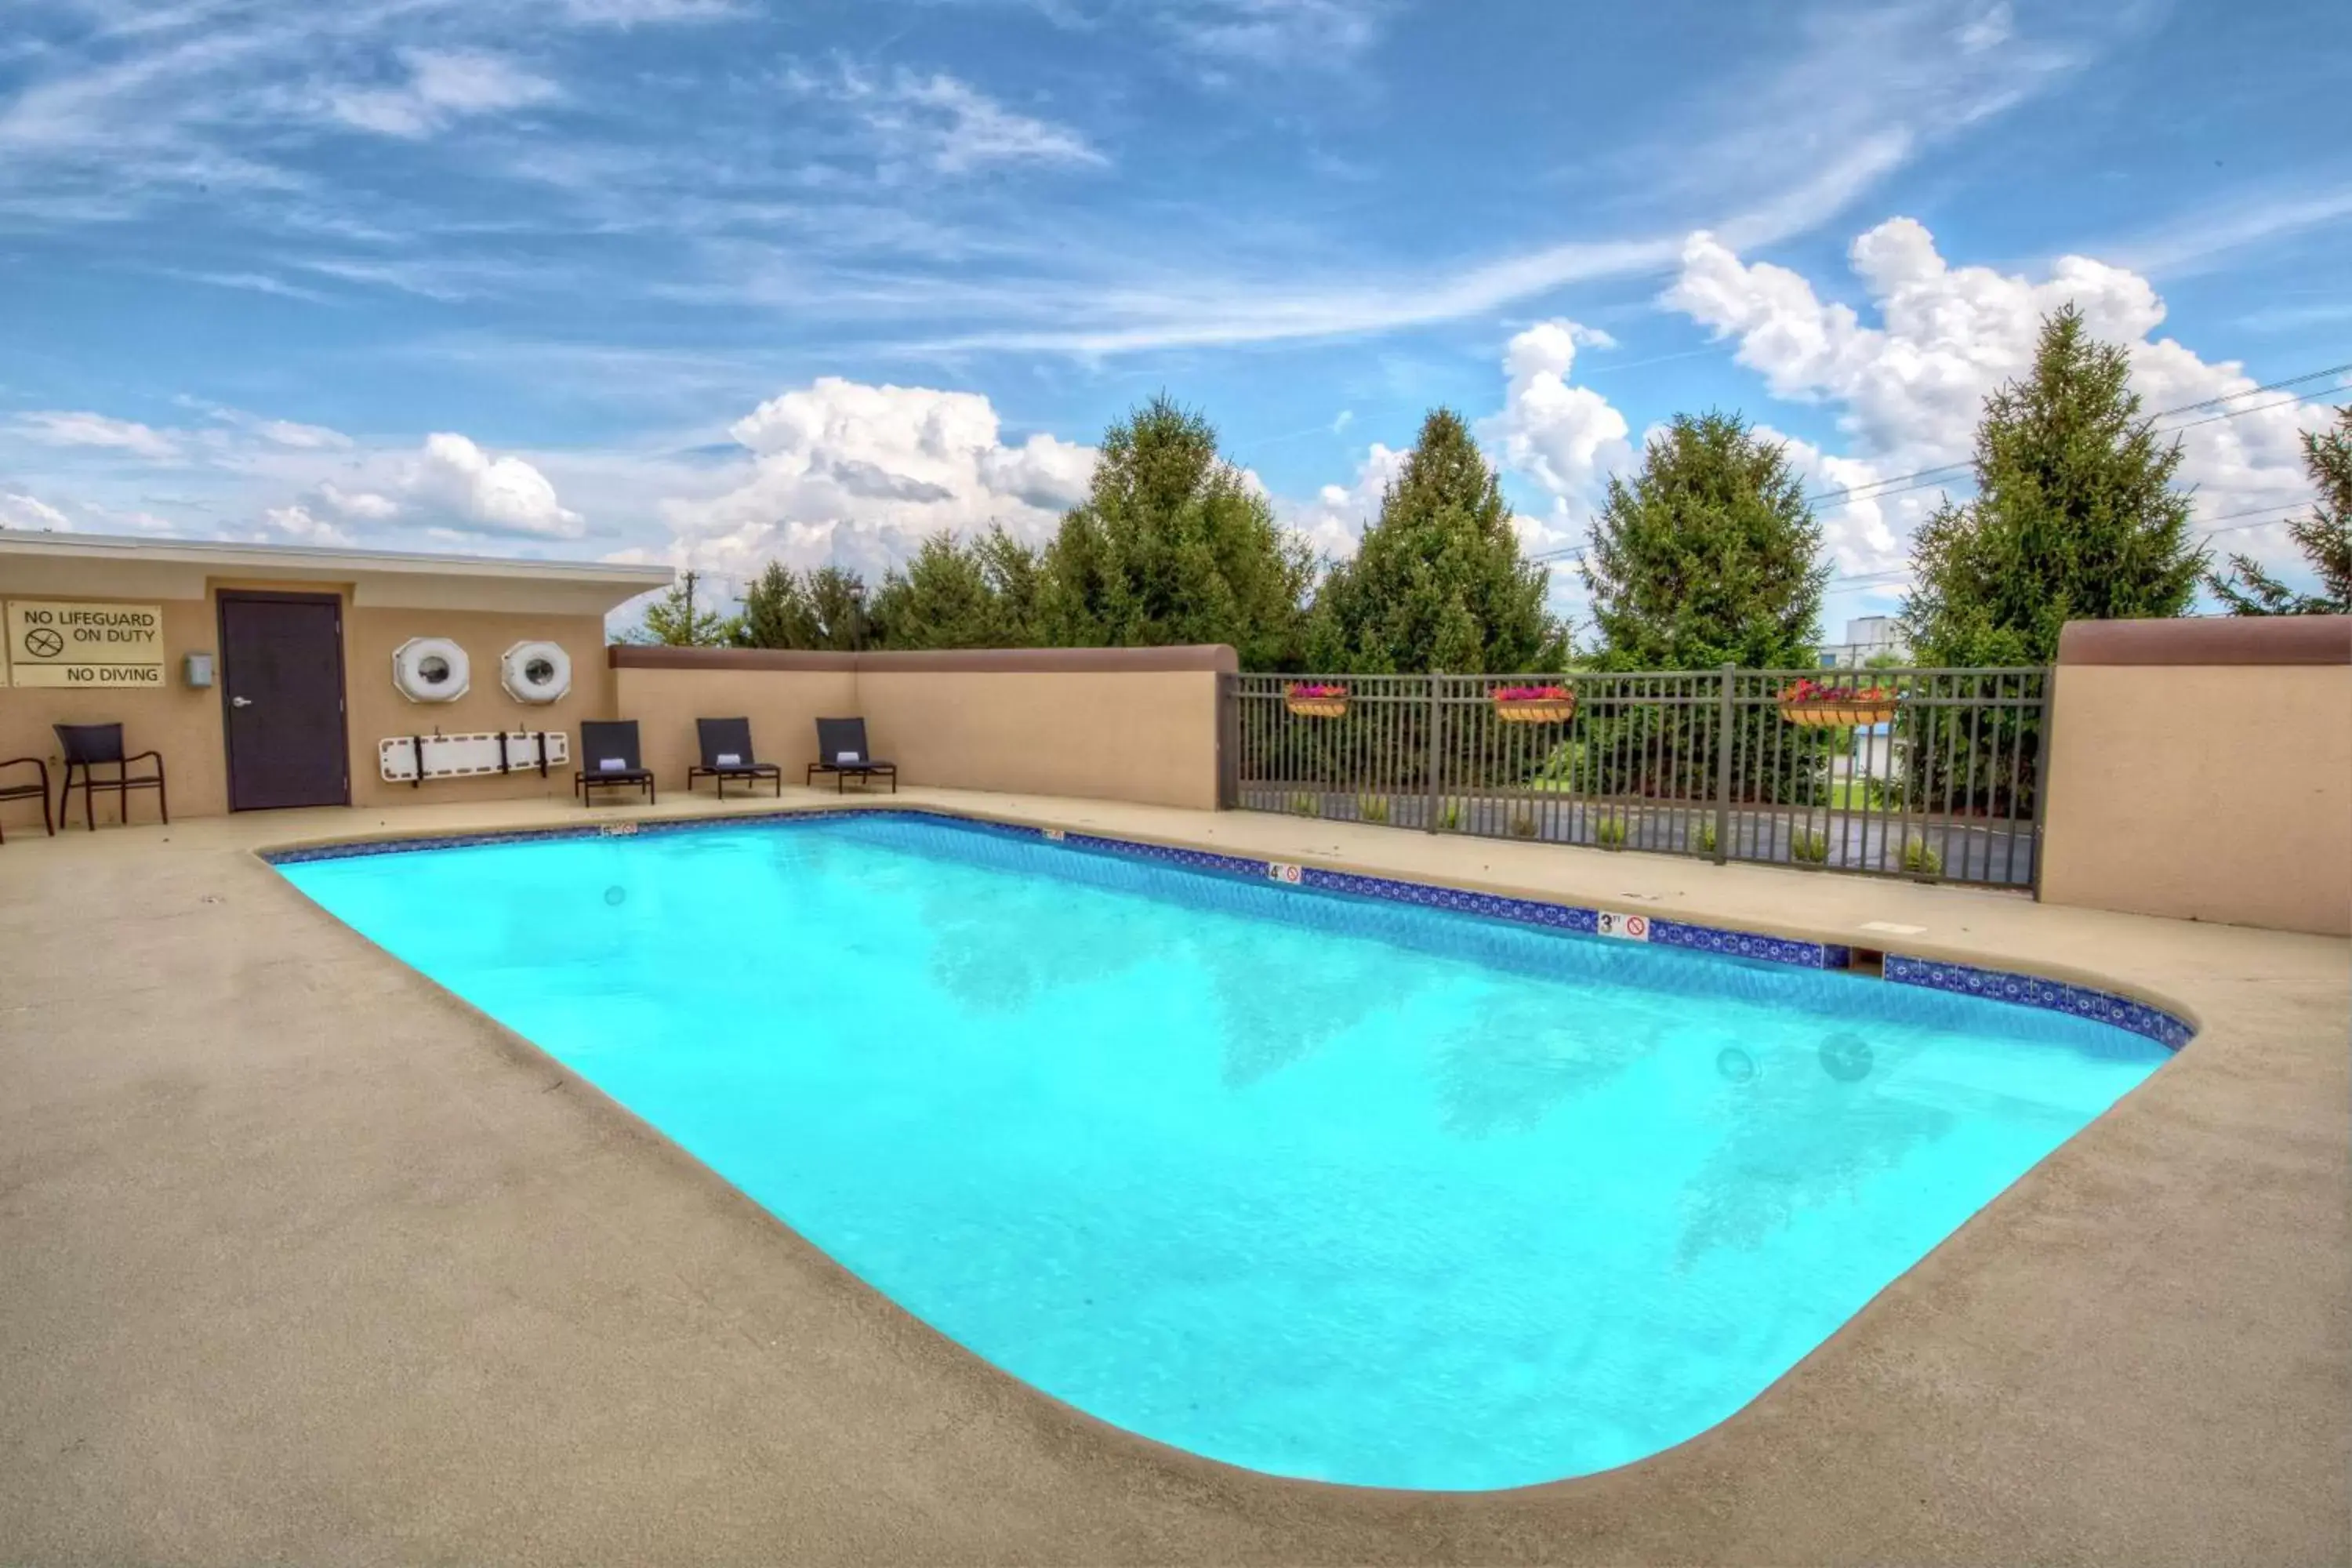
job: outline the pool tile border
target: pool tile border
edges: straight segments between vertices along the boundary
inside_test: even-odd
[[[263,861],[275,865],[533,840],[653,835],[746,825],[830,820],[876,815],[934,821],[1003,837],[1047,842],[1080,852],[1148,860],[1213,875],[1267,880],[1312,891],[1406,904],[1600,938],[1603,912],[1613,912],[1621,928],[1635,915],[1647,931],[1639,940],[1725,957],[1814,970],[1843,971],[1853,966],[1850,946],[1707,926],[1593,907],[1552,903],[1440,885],[1391,879],[909,807],[851,806],[530,828],[307,846],[259,852]],[[2118,1027],[2179,1051],[2195,1034],[2194,1026],[2158,1007],[2098,989],[2017,973],[1888,952],[1884,960],[1885,981],[2078,1016]]]
[[[2196,1032],[2189,1023],[2149,1005],[2093,988],[2040,977],[1949,962],[1917,958],[1889,952],[1885,959],[1885,978],[1890,982],[2056,1012],[2104,1023],[2154,1040],[2177,1052]]]

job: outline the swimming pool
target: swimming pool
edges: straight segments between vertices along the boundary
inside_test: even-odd
[[[938,818],[880,812],[290,861],[279,870],[322,907],[593,1082],[909,1312],[1027,1383],[1115,1425],[1199,1454],[1280,1475],[1410,1489],[1478,1489],[1544,1481],[1616,1467],[1694,1436],[1744,1405],[1956,1226],[2166,1059],[2164,1045],[2100,1022],[1780,963],[1740,962],[1184,868]]]

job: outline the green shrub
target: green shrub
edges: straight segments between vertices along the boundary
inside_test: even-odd
[[[1713,817],[1701,820],[1695,825],[1690,835],[1690,845],[1696,852],[1711,855],[1716,852],[1718,843],[1717,825]]]
[[[1386,797],[1364,794],[1358,798],[1359,819],[1369,823],[1384,824],[1390,820],[1390,805]]]
[[[1297,792],[1290,798],[1289,808],[1292,813],[1304,816],[1317,816],[1320,815],[1318,803],[1315,796],[1305,792]]]
[[[1459,831],[1463,817],[1463,805],[1459,799],[1449,799],[1444,802],[1439,816],[1437,826],[1441,831]]]
[[[1790,847],[1792,858],[1799,863],[1819,865],[1826,862],[1829,853],[1829,839],[1825,834],[1808,827],[1798,827],[1791,832]]]
[[[1607,848],[1622,848],[1627,841],[1629,825],[1622,816],[1612,816],[1600,820],[1595,831],[1596,841],[1600,847]]]
[[[1939,877],[1943,870],[1943,858],[1940,851],[1920,836],[1906,837],[1902,852],[1902,864],[1906,872],[1918,877]]]
[[[1508,830],[1513,837],[1523,838],[1531,838],[1537,836],[1538,826],[1536,816],[1531,808],[1522,805],[1514,810],[1508,821]]]

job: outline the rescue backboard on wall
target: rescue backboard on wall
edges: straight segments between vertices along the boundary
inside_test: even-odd
[[[160,605],[10,599],[5,605],[5,683],[21,688],[83,688],[125,689],[163,689],[165,660]]]

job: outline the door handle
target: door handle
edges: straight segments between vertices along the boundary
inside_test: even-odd
[[[253,701],[249,699],[242,696],[236,696],[231,698],[231,703],[232,707],[240,709],[251,706]]]

